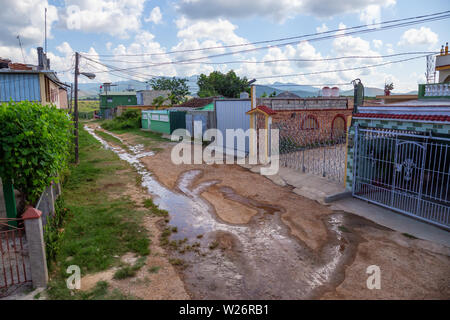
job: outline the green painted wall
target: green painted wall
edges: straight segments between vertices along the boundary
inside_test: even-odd
[[[101,95],[100,98],[100,108],[114,108],[120,105],[137,105],[137,101],[136,94],[134,93],[133,94],[115,95]],[[107,102],[107,98],[112,100],[112,102]]]

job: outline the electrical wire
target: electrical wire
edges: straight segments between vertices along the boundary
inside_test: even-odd
[[[330,34],[332,33],[364,28],[368,28],[370,30],[377,30],[376,26],[381,26],[387,24],[394,23],[411,20],[419,20],[417,21],[411,21],[407,23],[416,24],[429,19],[430,20],[436,19],[440,20],[441,16],[448,14],[450,10],[446,11],[443,11],[431,14],[417,16],[405,18],[386,21],[375,23],[356,26],[340,29],[336,29],[327,31],[282,38],[252,42],[241,44],[227,45],[210,47],[193,49],[176,50],[165,52],[153,53],[131,54],[114,55],[109,54],[91,55],[84,55],[87,56],[101,56],[105,57],[112,56],[153,56],[180,53],[193,52],[209,50],[222,49],[246,46],[250,46],[274,42],[278,42],[309,37],[319,35]]]
[[[123,68],[123,70],[133,70],[145,68],[165,65],[176,64],[184,64],[184,62],[189,62],[202,60],[207,59],[220,57],[230,55],[241,53],[246,53],[264,49],[269,49],[271,48],[285,46],[298,43],[300,41],[294,41],[296,42],[284,43],[283,44],[254,48],[245,50],[223,53],[219,54],[188,59],[175,61],[165,62],[161,63],[142,66],[133,67],[129,68]],[[309,42],[322,40],[327,39],[335,38],[344,37],[351,35],[357,32],[361,33],[378,31],[390,29],[395,27],[399,27],[399,25],[390,25],[392,26],[382,27],[377,29],[373,29],[363,30],[347,33],[335,34],[331,36],[322,37],[310,39],[308,40]],[[443,17],[446,19],[450,18],[450,14]],[[405,27],[405,24],[400,25]],[[84,54],[83,57],[87,58]],[[442,17],[439,19],[443,19]]]
[[[311,75],[327,73],[331,73],[349,71],[358,70],[383,66],[391,64],[399,63],[408,61],[420,58],[426,57],[426,55],[423,56],[415,57],[414,57],[406,59],[391,61],[386,62],[378,64],[365,66],[350,68],[334,70],[328,70],[313,72],[306,73],[294,74],[276,75],[270,76],[257,77],[257,79],[263,79],[274,78],[283,77],[300,76]]]

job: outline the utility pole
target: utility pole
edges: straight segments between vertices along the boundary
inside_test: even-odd
[[[75,57],[74,88],[74,126],[75,126],[74,130],[75,140],[74,139],[75,147],[75,163],[77,164],[79,160],[79,156],[78,125],[78,85],[79,63],[79,53],[75,51]]]

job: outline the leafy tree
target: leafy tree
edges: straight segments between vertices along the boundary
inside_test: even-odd
[[[266,98],[267,97],[267,93],[266,92],[262,92],[264,93],[260,96],[263,98]]]
[[[232,98],[238,98],[240,93],[245,91],[250,93],[250,87],[249,89],[248,81],[246,77],[241,78],[237,76],[233,70],[232,70],[225,74],[218,71],[214,71],[207,76],[205,74],[201,74],[198,79],[197,84],[199,88],[198,96],[201,97],[216,96],[221,95],[225,97]]]
[[[185,100],[186,96],[190,94],[187,84],[188,79],[182,78],[184,79],[174,77],[172,78],[162,77],[164,78],[159,78],[151,79],[149,82],[153,90],[170,90],[171,94],[169,95],[169,99],[172,105],[181,103]]]
[[[271,97],[276,97],[277,95],[276,91],[274,91],[268,96]]]
[[[159,109],[164,103],[166,100],[166,98],[162,96],[157,96],[159,97],[154,98],[152,102],[152,103],[155,107],[155,109]]]

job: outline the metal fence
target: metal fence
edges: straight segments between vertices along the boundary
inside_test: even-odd
[[[8,223],[11,219],[0,219],[0,226],[8,229],[2,230],[0,228],[0,297],[4,297],[11,293],[14,289],[23,284],[32,282],[30,274],[29,265],[28,247],[23,226],[23,221],[18,219],[13,219],[18,222],[19,228],[8,226]]]
[[[395,130],[388,130],[364,129],[355,127],[355,152],[353,192],[353,196],[372,202],[437,225],[449,228],[450,206],[449,184],[450,178],[450,139],[443,137],[434,137],[427,135],[420,135],[410,132]]]
[[[331,128],[329,122],[325,121],[321,121],[307,117],[299,117],[294,121],[273,123],[272,127],[279,130],[280,165],[300,170],[303,172],[319,175],[340,183],[344,183],[345,177],[346,149],[346,134],[345,125],[338,128]]]

